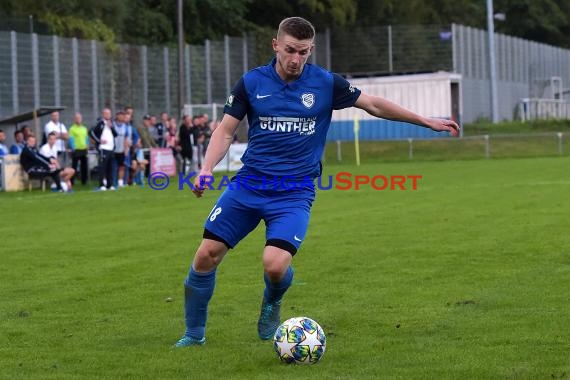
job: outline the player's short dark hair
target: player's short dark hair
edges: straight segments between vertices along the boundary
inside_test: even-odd
[[[14,132],[14,136],[15,138],[18,134],[22,134],[23,136],[23,131],[21,130],[15,130]]]
[[[299,17],[289,17],[281,21],[278,31],[277,35],[278,37],[284,34],[288,35],[299,40],[313,39],[315,35],[315,30],[313,26],[310,22],[303,18]]]
[[[51,136],[57,136],[56,132],[53,132],[53,131],[49,133],[48,136],[48,137]]]

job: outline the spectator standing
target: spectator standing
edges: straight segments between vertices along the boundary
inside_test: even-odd
[[[157,125],[158,125],[156,116],[151,114],[150,115],[150,127],[148,127],[149,132],[150,136],[154,141],[156,145],[156,147],[160,147],[159,142],[159,134]]]
[[[158,147],[156,141],[152,138],[152,133],[156,130],[152,121],[152,116],[147,114],[143,115],[143,124],[138,130],[144,154],[143,158],[148,164],[150,161],[150,148],[154,148]],[[147,164],[144,173],[148,178],[149,172],[149,168]]]
[[[137,169],[138,164],[136,155],[141,146],[140,141],[140,137],[138,133],[137,128],[133,126],[132,119],[133,114],[132,107],[125,107],[124,112],[125,123],[127,127],[127,132],[128,136],[127,141],[128,149],[125,154],[125,162],[127,182],[128,185],[132,185]]]
[[[23,134],[24,141],[24,145],[26,144],[28,136],[32,134],[29,126],[27,125],[23,125],[25,126],[22,126],[21,130]]]
[[[87,184],[88,176],[88,151],[89,143],[88,128],[83,124],[82,115],[78,111],[74,116],[74,121],[69,130],[69,144],[71,149],[72,161],[72,167],[77,174],[79,165],[80,168],[80,178],[83,185]],[[71,182],[74,183],[75,176]]]
[[[116,171],[114,168],[113,172],[117,179],[117,186],[120,188],[125,186],[125,158],[128,152],[131,138],[129,128],[125,121],[126,114],[123,110],[116,113],[114,125],[117,134],[115,138],[115,150],[114,148],[115,163]]]
[[[158,147],[166,147],[166,140],[168,133],[169,117],[167,112],[162,112],[161,115],[161,120],[157,123],[155,125],[157,136],[156,140]]]
[[[182,159],[182,170],[185,174],[189,171],[193,161],[193,155],[194,137],[193,130],[192,117],[188,115],[183,117],[183,122],[180,127],[179,132],[179,139],[180,151]]]
[[[168,121],[168,126],[166,136],[166,147],[171,149],[174,159],[175,159],[177,172],[181,171],[182,158],[180,154],[180,147],[177,140],[177,123],[176,118],[172,117]]]
[[[112,122],[110,109],[106,108],[102,110],[102,116],[95,127],[90,131],[90,137],[98,143],[99,155],[99,191],[111,190],[115,190],[113,183],[113,165],[115,144],[114,141],[117,134]]]

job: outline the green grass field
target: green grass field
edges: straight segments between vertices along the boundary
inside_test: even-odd
[[[320,191],[315,201],[308,236],[294,261],[295,281],[284,300],[282,318],[305,315],[320,322],[328,336],[327,350],[321,363],[309,367],[281,365],[270,343],[257,340],[256,325],[263,287],[260,253],[265,242],[262,225],[233,250],[219,268],[205,346],[176,350],[170,348],[183,332],[183,280],[196,247],[201,238],[202,224],[219,192],[211,191],[201,200],[172,186],[164,191],[152,191],[148,187],[101,193],[81,190],[69,195],[39,192],[0,193],[2,209],[0,264],[0,379],[130,378],[167,379],[181,378],[304,379],[546,379],[570,377],[570,192],[569,157],[549,158],[388,163],[367,164],[360,167],[327,165],[326,174],[348,171],[357,174],[422,174],[417,191],[376,191],[369,188],[358,191]]]

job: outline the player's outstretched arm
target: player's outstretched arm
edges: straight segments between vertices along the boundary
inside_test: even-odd
[[[458,135],[459,127],[454,121],[445,119],[431,118],[427,118],[417,114],[401,106],[381,97],[368,95],[362,92],[353,106],[364,110],[375,117],[391,120],[407,122],[429,128],[435,131],[449,131],[454,136]]]
[[[221,122],[212,134],[201,170],[194,182],[195,190],[192,190],[197,197],[201,197],[205,189],[201,187],[200,176],[206,176],[211,177],[213,168],[223,159],[233,141],[235,133],[240,121],[231,115],[225,114]]]

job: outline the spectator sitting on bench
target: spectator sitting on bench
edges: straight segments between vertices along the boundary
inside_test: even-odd
[[[5,132],[2,130],[0,130],[0,157],[1,157],[10,153],[6,145],[4,145],[4,142],[6,138]]]
[[[20,155],[25,145],[24,140],[24,135],[22,131],[17,129],[14,133],[15,143],[11,145],[10,150],[10,154],[15,154]]]
[[[33,134],[29,134],[26,141],[26,144],[20,156],[20,163],[24,170],[28,175],[30,179],[35,178],[44,179],[42,178],[50,177],[56,186],[57,191],[63,192],[64,191],[61,184],[60,177],[61,168],[60,170],[55,165],[51,163],[49,158],[41,156],[36,147],[36,138]]]
[[[44,157],[48,158],[51,164],[55,165],[56,169],[60,169],[60,175],[61,179],[64,183],[63,187],[65,191],[71,191],[72,188],[71,179],[75,173],[75,170],[71,168],[65,168],[61,166],[57,158],[58,154],[58,148],[56,144],[57,138],[57,134],[54,132],[50,132],[47,139],[47,143],[43,145],[40,149],[39,153]]]

